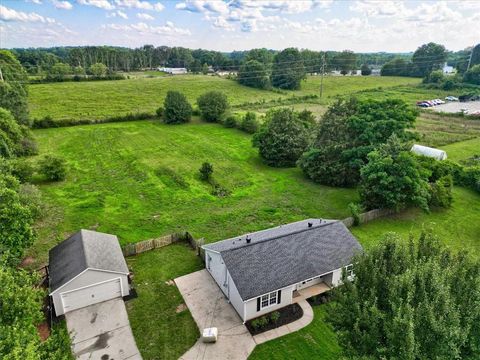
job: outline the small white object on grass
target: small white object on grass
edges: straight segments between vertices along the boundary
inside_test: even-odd
[[[202,341],[205,343],[212,343],[217,341],[218,331],[219,330],[215,327],[211,327],[213,328],[206,328],[203,330],[202,337]]]

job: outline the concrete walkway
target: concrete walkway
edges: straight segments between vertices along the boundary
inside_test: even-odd
[[[297,302],[298,305],[302,308],[303,312],[303,316],[299,319],[293,322],[286,325],[281,326],[275,329],[270,330],[257,335],[253,336],[254,342],[258,345],[263,343],[277,338],[299,330],[305,327],[311,323],[313,319],[313,310],[309,303],[304,299]]]
[[[205,327],[217,327],[219,333],[218,338],[216,343],[205,344],[199,339],[194,346],[183,355],[180,359],[187,360],[201,360],[205,359],[212,360],[245,360],[253,350],[256,344],[245,326],[243,322],[234,309],[227,301],[224,295],[206,270],[201,270],[175,279],[175,282],[201,332]]]
[[[297,303],[302,307],[304,314],[302,318],[291,323],[252,337],[233,307],[227,300],[207,270],[202,270],[174,279],[176,284],[201,332],[206,327],[218,327],[218,338],[216,343],[205,344],[200,339],[179,359],[186,360],[246,360],[256,345],[279,337],[298,330],[308,325],[313,319],[313,310],[306,300],[301,300]]]
[[[123,299],[117,298],[66,313],[65,316],[68,330],[70,334],[72,346],[72,350],[76,358],[82,360],[142,360],[140,354],[135,342],[128,318]]]

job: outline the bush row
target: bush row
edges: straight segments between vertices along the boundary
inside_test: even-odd
[[[104,76],[93,76],[75,75],[71,77],[67,77],[59,78],[61,77],[48,76],[44,78],[40,79],[30,79],[28,83],[32,84],[50,83],[55,82],[73,82],[96,81],[120,80],[124,80],[127,78],[121,74],[109,74]]]
[[[104,123],[120,122],[135,121],[152,119],[157,117],[157,115],[152,113],[146,112],[140,112],[138,113],[131,113],[124,115],[113,116],[101,119],[60,119],[56,120],[49,116],[39,119],[34,119],[32,126],[32,128],[38,129],[47,128],[53,128],[83,125],[99,124]]]
[[[310,100],[318,99],[320,97],[314,93],[309,95],[301,96],[296,96],[294,95],[286,99],[280,98],[268,100],[262,99],[257,101],[251,102],[246,102],[236,105],[231,107],[238,108],[243,108],[247,107],[254,108],[262,107],[268,104],[283,105],[295,104],[300,102],[304,102]]]

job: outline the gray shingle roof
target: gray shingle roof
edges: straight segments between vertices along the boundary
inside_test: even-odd
[[[284,226],[281,231],[277,228],[270,229],[261,233],[262,238],[247,244],[243,240],[241,246],[233,246],[229,239],[230,247],[224,242],[218,246],[205,246],[206,249],[219,249],[225,264],[243,300],[247,300],[261,295],[343,267],[349,264],[353,255],[362,250],[361,246],[341,221],[322,221],[318,218],[310,229],[305,223],[312,222],[312,218],[305,221]],[[298,228],[303,225],[303,229]]]
[[[49,255],[50,292],[54,291],[68,282],[87,268],[93,268],[124,273],[128,273],[128,269],[119,244],[118,238],[114,235],[87,230],[82,229],[50,250]]]

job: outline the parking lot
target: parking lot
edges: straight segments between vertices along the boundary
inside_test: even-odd
[[[457,102],[447,102],[447,103],[428,108],[430,110],[432,110],[436,112],[453,113],[460,113],[464,109],[468,110],[468,113],[472,113],[476,111],[480,111],[480,101],[461,102],[455,101]]]

